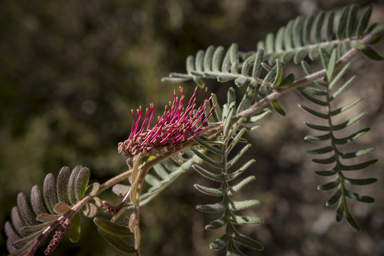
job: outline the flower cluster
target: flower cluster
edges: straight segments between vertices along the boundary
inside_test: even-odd
[[[64,234],[66,233],[66,228],[67,230],[70,226],[70,223],[68,219],[65,221],[61,221],[60,224],[55,232],[55,234],[50,242],[48,246],[44,252],[45,255],[48,255],[52,253],[58,245],[62,239]]]
[[[133,122],[131,132],[127,140],[118,144],[118,152],[124,156],[129,158],[140,153],[145,154],[152,154],[155,149],[159,151],[165,148],[170,151],[176,150],[180,150],[184,142],[191,140],[207,129],[204,125],[213,113],[215,106],[212,107],[204,119],[204,115],[209,105],[210,98],[205,102],[207,91],[206,89],[204,99],[198,108],[195,111],[195,97],[197,86],[187,106],[185,108],[183,101],[185,97],[183,94],[183,88],[180,87],[180,100],[176,95],[176,91],[174,91],[174,97],[173,101],[166,105],[163,115],[159,117],[154,127],[150,129],[151,122],[154,112],[154,104],[150,104],[150,108],[146,110],[146,116],[139,130],[139,124],[142,113],[141,105],[137,112],[137,117],[135,121],[134,111],[132,109]]]

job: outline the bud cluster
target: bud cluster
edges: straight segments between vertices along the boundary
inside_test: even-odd
[[[180,150],[184,142],[191,140],[207,129],[203,126],[213,113],[215,106],[211,108],[208,115],[204,118],[204,114],[208,108],[211,98],[204,102],[207,91],[206,89],[204,99],[197,110],[195,110],[195,97],[197,86],[186,108],[183,102],[184,98],[182,86],[180,89],[180,100],[176,95],[176,91],[174,91],[174,97],[173,101],[166,105],[163,115],[159,117],[154,127],[150,129],[151,122],[154,112],[154,104],[150,104],[150,110],[146,109],[146,116],[139,130],[139,124],[142,113],[141,105],[137,112],[137,120],[132,109],[133,122],[130,135],[127,140],[118,144],[118,152],[124,156],[129,158],[140,153],[145,154],[152,154],[155,149],[159,151],[166,147],[168,151]]]
[[[58,245],[61,240],[62,240],[63,236],[66,232],[66,228],[67,230],[70,226],[70,222],[68,219],[65,221],[61,221],[60,224],[55,232],[55,234],[49,244],[45,251],[44,250],[45,255],[48,255],[52,253]]]

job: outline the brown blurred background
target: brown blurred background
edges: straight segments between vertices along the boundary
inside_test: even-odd
[[[56,175],[62,166],[87,166],[92,170],[92,181],[102,182],[126,169],[124,158],[116,153],[117,142],[125,140],[129,133],[131,122],[130,109],[153,102],[160,113],[164,104],[172,99],[172,90],[180,85],[163,84],[159,80],[170,72],[184,72],[185,58],[210,45],[229,47],[235,41],[243,52],[255,50],[256,42],[265,38],[267,32],[274,32],[298,15],[316,14],[321,10],[339,9],[346,5],[355,3],[362,7],[368,4],[374,5],[372,21],[384,21],[384,3],[380,1],[269,0],[265,1],[237,0],[204,0],[198,1],[176,0],[152,1],[123,0],[65,1],[20,1],[2,0],[0,11],[0,227],[7,219],[20,191],[28,195],[33,185],[38,184],[41,188],[45,175],[50,172]],[[376,204],[366,204],[349,201],[349,205],[361,228],[360,233],[354,233],[344,220],[338,225],[335,221],[335,207],[325,207],[325,203],[332,194],[317,191],[316,186],[328,182],[326,178],[316,176],[313,171],[324,168],[311,162],[311,157],[305,151],[325,145],[303,141],[304,135],[313,134],[302,122],[314,119],[296,106],[300,103],[309,104],[294,91],[281,98],[288,117],[283,118],[274,113],[260,123],[262,128],[246,135],[253,146],[246,155],[258,161],[241,177],[256,175],[257,180],[248,185],[235,199],[260,199],[261,206],[245,210],[242,214],[265,218],[265,225],[241,227],[242,232],[262,242],[266,248],[262,253],[240,247],[248,255],[278,255],[285,256],[308,255],[384,255],[384,210],[383,161],[358,173],[353,177],[378,178],[378,182],[365,188],[351,189],[375,197]],[[204,226],[219,216],[204,214],[194,209],[197,204],[218,202],[216,198],[207,198],[192,187],[196,183],[208,186],[218,186],[191,170],[142,209],[142,255],[170,255],[203,256],[224,255],[223,251],[215,252],[208,249],[208,244],[224,232],[204,231]],[[361,96],[366,99],[347,114],[343,118],[365,111],[369,114],[352,127],[350,133],[369,125],[373,130],[354,143],[349,151],[375,146],[377,150],[357,160],[357,162],[383,156],[384,137],[382,130],[384,123],[383,94],[384,64],[357,55],[349,72],[359,76],[349,90],[344,105]],[[80,242],[75,245],[64,239],[53,255],[121,255],[100,238],[92,221],[84,217]],[[233,83],[220,84],[209,80],[207,88],[217,94],[221,103],[225,103],[226,91]],[[0,237],[0,255],[7,255],[3,230]],[[184,83],[185,93],[189,96],[194,87],[194,83]],[[289,63],[287,71],[302,74],[301,70]],[[374,47],[380,54],[384,54],[383,41]],[[42,256],[44,246],[35,253]],[[238,89],[239,101],[244,88]]]

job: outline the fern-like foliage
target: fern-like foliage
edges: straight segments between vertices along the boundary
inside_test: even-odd
[[[242,119],[232,126],[231,125],[232,118],[236,112],[236,105],[233,87],[228,90],[228,103],[224,105],[222,116],[224,130],[219,140],[212,140],[200,138],[195,138],[196,142],[203,148],[212,153],[219,156],[221,160],[217,161],[206,155],[196,150],[193,152],[210,165],[220,170],[220,173],[213,173],[205,169],[199,165],[193,165],[194,169],[206,178],[221,183],[220,188],[212,188],[199,185],[194,185],[198,190],[207,195],[223,198],[221,202],[214,204],[198,205],[196,209],[208,213],[223,213],[222,217],[212,222],[206,226],[206,230],[216,230],[226,225],[225,233],[209,245],[212,250],[221,250],[226,246],[227,254],[232,255],[243,255],[238,249],[235,243],[241,244],[256,250],[262,250],[264,245],[240,233],[233,225],[254,224],[261,224],[263,220],[255,217],[235,215],[234,211],[240,210],[260,204],[258,200],[235,201],[230,198],[247,184],[255,179],[255,176],[251,175],[239,182],[235,185],[231,186],[229,182],[240,176],[245,170],[255,162],[252,158],[241,167],[235,171],[230,171],[235,163],[241,158],[251,145],[247,143],[231,160],[229,154],[239,142],[246,142],[241,139],[246,128],[242,128]],[[263,112],[259,117],[266,116]]]
[[[308,100],[326,110],[326,113],[320,112],[302,104],[300,105],[302,109],[315,116],[328,122],[328,125],[319,125],[306,122],[305,124],[312,129],[325,132],[325,134],[318,136],[306,136],[304,139],[317,142],[329,141],[327,146],[308,151],[308,153],[314,155],[331,154],[330,157],[313,159],[312,161],[319,164],[335,164],[332,169],[320,171],[316,171],[316,174],[323,176],[337,176],[334,180],[328,183],[318,186],[318,190],[326,191],[337,188],[336,192],[332,196],[325,204],[328,206],[338,203],[336,215],[336,220],[340,222],[344,214],[348,222],[355,231],[359,231],[359,227],[353,218],[349,210],[347,203],[347,197],[361,202],[370,203],[374,202],[374,198],[349,191],[348,185],[365,185],[372,184],[378,180],[374,178],[362,179],[356,179],[348,178],[348,172],[367,168],[378,160],[372,160],[357,164],[348,164],[347,161],[370,152],[376,148],[370,148],[347,153],[340,150],[340,146],[354,141],[370,130],[369,128],[362,129],[348,136],[341,138],[336,137],[335,132],[343,130],[356,122],[366,114],[362,113],[347,120],[339,124],[334,124],[333,119],[336,116],[343,113],[361,101],[361,97],[345,106],[335,109],[331,106],[334,102],[344,91],[351,83],[355,77],[351,78],[337,89],[335,86],[348,69],[349,65],[347,65],[339,72],[335,75],[336,51],[335,49],[330,56],[325,50],[321,49],[320,53],[324,68],[328,71],[325,81],[320,81],[316,82],[321,86],[321,89],[308,87],[300,89],[300,93]],[[304,69],[309,73],[311,72],[305,62],[303,62]]]
[[[77,242],[80,234],[80,214],[71,210],[71,206],[74,205],[84,197],[89,182],[90,172],[88,168],[76,166],[71,173],[70,167],[63,167],[59,173],[56,183],[52,172],[46,176],[43,187],[43,193],[42,195],[37,185],[32,188],[29,204],[27,197],[21,192],[17,198],[17,206],[13,207],[11,214],[11,222],[7,221],[5,225],[5,231],[8,237],[7,242],[7,246],[10,253],[15,256],[22,255],[32,255],[38,243],[51,231],[57,226],[60,225],[53,239],[45,252],[50,253],[57,245],[66,229],[68,229],[69,237],[72,242]],[[97,213],[97,207],[95,204],[90,202],[82,209],[85,216],[92,217]]]

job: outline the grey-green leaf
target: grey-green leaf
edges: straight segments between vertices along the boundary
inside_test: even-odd
[[[53,209],[54,209],[54,207],[58,202],[56,194],[55,179],[53,174],[51,173],[49,173],[45,178],[43,188],[43,194],[44,200],[49,211],[53,214],[55,213]]]
[[[58,201],[64,203],[68,205],[70,205],[68,191],[69,181],[71,172],[69,167],[65,166],[66,167],[62,167],[57,178],[57,193]]]

